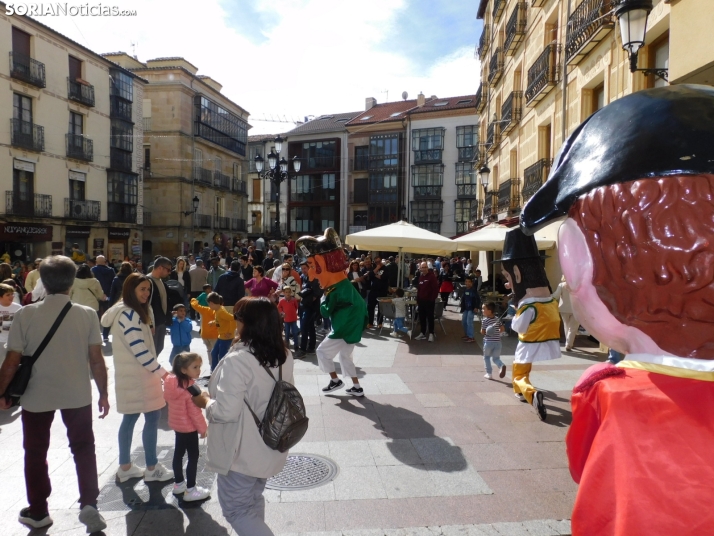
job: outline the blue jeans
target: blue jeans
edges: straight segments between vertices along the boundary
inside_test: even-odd
[[[474,338],[474,314],[473,310],[469,309],[462,313],[462,328],[463,326],[465,336],[466,336],[472,339]]]
[[[615,364],[616,364],[624,359],[625,355],[613,349],[610,349],[608,353],[608,357],[607,359],[610,363]]]
[[[404,322],[405,318],[403,317],[394,318],[393,331],[398,332],[408,333],[408,329],[404,326]]]
[[[233,340],[229,339],[217,339],[215,344],[211,352],[211,372],[213,372],[221,359],[226,355]]]
[[[290,342],[290,338],[292,338],[294,342],[294,349],[297,350],[299,349],[299,330],[297,324],[297,320],[292,322],[284,322],[285,339],[289,348]]]
[[[182,345],[178,346],[174,345],[172,348],[169,358],[169,361],[172,366],[173,362],[176,355],[183,352],[190,352],[190,345]]]
[[[500,359],[500,355],[502,346],[502,342],[487,342],[485,341],[483,346],[484,366],[485,364],[486,373],[491,374],[492,370],[491,360],[493,360],[493,364],[500,368],[504,366],[504,364]]]
[[[142,441],[145,454],[146,466],[154,466],[157,462],[157,456],[156,451],[158,423],[161,414],[161,410],[155,410],[155,411],[144,413],[145,421],[144,427],[142,433]],[[123,465],[131,463],[131,446],[134,427],[141,413],[135,414],[124,414],[118,435],[119,445],[119,464]]]

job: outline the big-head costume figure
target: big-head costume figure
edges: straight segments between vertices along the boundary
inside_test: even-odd
[[[363,396],[363,390],[359,384],[353,359],[354,346],[361,340],[361,335],[367,323],[367,310],[364,300],[347,278],[345,271],[348,266],[348,259],[344,252],[338,235],[334,229],[327,228],[321,237],[303,236],[296,241],[296,251],[299,256],[305,257],[308,265],[308,277],[317,279],[324,292],[320,311],[323,317],[330,318],[333,329],[316,349],[320,369],[330,374],[331,380],[327,387],[323,388],[324,393],[341,389],[344,385],[335,372],[334,358],[338,355],[343,376],[352,378],[353,386],[346,391],[353,396]]]
[[[637,92],[617,100],[595,113],[575,131],[557,155],[549,179],[524,208],[520,223],[528,233],[559,217],[567,216],[559,231],[559,260],[569,286],[574,313],[596,338],[628,356],[616,366],[604,364],[588,368],[576,386],[572,398],[573,420],[566,441],[571,475],[580,484],[572,517],[573,535],[681,535],[714,533],[714,260],[714,87],[678,85]]]
[[[547,415],[542,391],[537,390],[530,382],[529,376],[533,362],[555,359],[561,357],[560,344],[560,319],[557,302],[551,297],[551,292],[543,263],[534,237],[525,235],[520,229],[514,229],[506,234],[501,260],[502,272],[514,293],[517,306],[516,315],[512,322],[511,328],[518,333],[519,340],[516,351],[512,372],[513,388],[516,396],[532,405],[541,420],[545,420]]]

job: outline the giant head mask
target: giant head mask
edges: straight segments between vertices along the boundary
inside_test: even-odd
[[[308,276],[319,281],[321,287],[325,289],[347,278],[345,271],[348,266],[348,260],[343,250],[339,236],[334,229],[328,227],[321,237],[303,236],[296,241],[296,251],[298,255],[306,259],[308,266]]]

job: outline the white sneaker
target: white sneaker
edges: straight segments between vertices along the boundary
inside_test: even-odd
[[[174,473],[163,466],[159,463],[157,463],[153,471],[149,471],[148,469],[144,471],[144,478],[145,482],[157,481],[161,482],[170,480],[174,478]]]
[[[435,337],[434,334],[429,334],[428,341],[429,342],[433,342],[435,341]]]
[[[393,337],[398,337],[398,333],[395,331],[393,331],[388,334]]]
[[[484,376],[484,378],[489,379],[489,380],[492,379],[492,375],[488,373],[487,372]]]
[[[422,333],[420,333],[416,338],[415,336],[414,340],[425,340],[428,338]]]
[[[185,493],[187,489],[186,479],[180,483],[175,483],[173,487],[172,493],[175,495],[181,495]]]
[[[81,510],[78,517],[79,521],[86,526],[86,532],[89,534],[102,531],[108,527],[102,515],[93,506],[85,505]]]
[[[135,478],[140,478],[144,476],[145,472],[143,468],[139,467],[133,464],[127,471],[123,470],[120,466],[117,471],[116,475],[120,482],[121,483],[125,482],[130,479]]]
[[[183,501],[198,501],[206,499],[210,496],[210,491],[204,488],[196,486],[196,487],[186,490],[183,497]]]

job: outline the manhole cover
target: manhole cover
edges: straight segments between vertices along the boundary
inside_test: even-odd
[[[267,481],[266,488],[280,491],[305,490],[318,487],[336,478],[339,472],[337,464],[333,461],[325,457],[311,454],[292,454],[288,456],[284,470]]]

